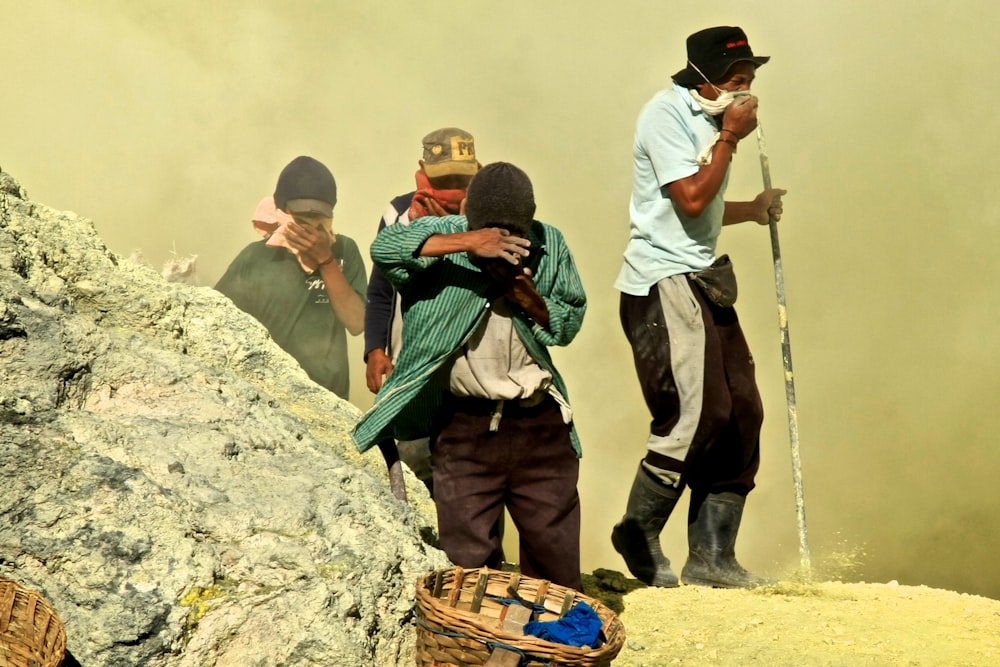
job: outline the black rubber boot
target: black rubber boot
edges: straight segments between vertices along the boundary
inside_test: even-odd
[[[639,580],[649,585],[661,587],[678,587],[678,578],[671,569],[669,560],[663,554],[659,536],[680,495],[680,490],[660,483],[647,474],[640,464],[628,499],[626,511],[620,523],[614,526],[611,537],[614,548],[623,557],[630,572]]]
[[[688,560],[682,570],[681,578],[684,584],[725,588],[753,588],[771,583],[770,580],[751,574],[738,563],[735,556],[735,544],[745,503],[745,497],[732,493],[706,494],[700,504],[697,498],[693,496],[689,516],[688,534],[689,552]]]

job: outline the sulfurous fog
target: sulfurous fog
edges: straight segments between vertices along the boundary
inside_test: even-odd
[[[893,0],[881,3],[721,2],[697,6],[657,2],[356,3],[147,3],[5,2],[0,37],[5,91],[0,111],[0,163],[37,201],[91,218],[109,247],[124,256],[139,250],[150,264],[196,254],[200,284],[211,286],[242,247],[255,239],[248,220],[258,199],[272,191],[278,170],[294,156],[307,153],[330,165],[341,189],[334,227],[367,247],[387,200],[411,189],[423,133],[454,124],[473,132],[481,161],[511,160],[534,179],[540,218],[562,228],[577,258],[591,301],[581,336],[555,357],[567,377],[583,441],[584,569],[625,567],[608,541],[645,443],[647,419],[617,316],[617,295],[612,286],[626,238],[633,124],[641,105],[683,65],[685,36],[713,24],[744,26],[757,53],[773,56],[756,82],[774,184],[788,189],[781,235],[795,376],[809,542],[816,569],[852,580],[898,580],[1000,598],[1000,574],[988,565],[1000,549],[998,410],[1000,350],[996,249],[1000,244],[1000,207],[992,164],[1000,144],[999,95],[989,76],[1000,6],[983,0],[949,4]],[[759,487],[750,498],[738,548],[747,567],[776,574],[795,568],[799,554],[770,246],[766,229],[750,225],[725,231],[720,248],[734,258],[741,284],[739,311],[755,356],[767,413]],[[757,154],[751,141],[742,143],[729,189],[730,198],[749,198],[762,186]],[[353,349],[352,402],[369,407],[358,338]],[[665,548],[675,560],[683,560],[683,521],[673,520],[665,533]]]

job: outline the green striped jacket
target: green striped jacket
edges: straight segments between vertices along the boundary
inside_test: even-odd
[[[406,440],[427,436],[444,393],[448,391],[447,360],[467,342],[487,315],[490,302],[501,294],[493,280],[470,261],[466,253],[455,253],[441,257],[418,257],[419,249],[429,236],[467,231],[467,221],[462,215],[437,218],[421,218],[408,225],[391,225],[381,230],[371,248],[371,258],[400,293],[403,316],[403,335],[400,355],[394,370],[377,395],[373,406],[361,419],[351,435],[362,452],[388,437]],[[568,402],[569,396],[564,381],[552,363],[547,346],[568,344],[580,329],[586,309],[586,296],[572,256],[561,233],[555,228],[534,220],[529,233],[533,279],[537,292],[544,298],[550,315],[550,330],[540,327],[512,302],[514,328],[532,357],[552,374],[554,385]],[[571,424],[571,438],[578,457],[582,453],[575,428]]]

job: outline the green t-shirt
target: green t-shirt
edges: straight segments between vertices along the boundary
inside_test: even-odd
[[[294,254],[283,248],[266,246],[264,240],[249,245],[237,256],[214,288],[228,297],[242,310],[253,316],[266,327],[275,342],[298,361],[312,380],[346,400],[349,394],[349,378],[346,329],[331,306],[323,280],[318,271],[306,275]],[[348,282],[359,296],[364,300],[367,286],[366,272],[357,244],[347,236],[338,234],[332,250]]]

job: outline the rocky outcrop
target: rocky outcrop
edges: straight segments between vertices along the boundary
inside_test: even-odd
[[[390,495],[381,457],[358,455],[347,434],[359,416],[357,408],[312,383],[291,358],[273,344],[264,329],[212,289],[168,282],[149,268],[110,253],[87,220],[33,203],[11,175],[0,172],[0,573],[46,595],[66,625],[69,651],[84,666],[411,665],[413,584],[418,573],[448,564],[443,554],[432,546],[432,508],[420,484],[407,472],[410,507]]]

